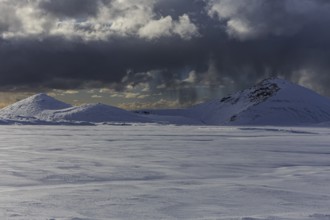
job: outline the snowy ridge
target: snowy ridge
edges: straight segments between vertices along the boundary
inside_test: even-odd
[[[136,122],[141,123],[152,122],[149,120],[122,109],[102,104],[88,104],[80,106],[73,106],[57,100],[45,94],[37,94],[6,107],[0,110],[0,124],[45,124],[49,125],[56,124],[82,124],[106,122]]]
[[[144,118],[137,115],[122,109],[115,107],[99,103],[96,104],[88,104],[76,107],[72,107],[70,108],[57,110],[52,112],[49,116],[48,120],[53,120],[57,121],[61,120],[74,121],[85,121],[97,123],[106,122],[143,122],[141,123],[152,122]]]
[[[188,118],[206,125],[315,125],[324,122],[330,121],[330,100],[308,89],[285,80],[277,78],[271,78],[264,80],[252,87],[223,98],[200,104],[187,109],[149,110],[138,111],[139,114],[143,114],[149,117],[174,117],[178,116],[182,118]]]
[[[208,102],[193,107],[188,110],[190,117],[199,117],[205,124],[222,125],[302,125],[319,123],[326,121],[330,121],[330,100],[306,88],[278,78],[272,78],[263,81],[256,85],[248,89],[236,93],[230,96]]]
[[[59,109],[68,108],[72,106],[68,104],[57,100],[45,94],[41,93],[42,94],[37,94],[15,103],[0,110],[0,114],[1,118],[15,120],[30,120],[42,118],[42,114],[46,111],[51,110],[55,110]]]
[[[306,88],[278,78],[271,78],[261,82],[254,86],[248,89],[240,91],[232,95],[201,104],[195,106],[187,109],[178,109],[142,110],[131,112],[115,107],[99,103],[97,104],[88,104],[80,106],[72,106],[57,100],[44,94],[38,94],[20,101],[0,110],[0,124],[10,124],[14,123],[33,124],[84,124],[93,123],[151,123],[166,124],[189,125],[199,125],[203,124],[210,125],[287,125],[291,126],[310,125],[320,125],[324,126],[330,122],[330,100]]]

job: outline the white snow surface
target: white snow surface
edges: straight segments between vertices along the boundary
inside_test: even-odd
[[[15,220],[98,220],[121,219],[135,220],[174,219],[192,219],[271,220],[330,220],[330,158],[330,130],[326,128],[290,127],[249,127],[163,126],[149,125],[127,126],[9,126],[0,126],[0,194],[0,219]]]

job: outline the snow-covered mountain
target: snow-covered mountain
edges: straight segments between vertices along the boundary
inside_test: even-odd
[[[55,124],[57,123],[66,124],[70,122],[77,123],[85,122],[89,123],[110,122],[151,122],[149,119],[139,116],[128,111],[111,106],[102,104],[90,104],[79,106],[73,106],[57,100],[45,94],[37,94],[6,107],[0,110],[0,119],[2,119],[3,123],[12,123]]]
[[[285,80],[277,78],[269,78],[248,89],[240,91],[232,95],[197,105],[187,109],[177,109],[147,110],[139,111],[138,113],[147,115],[149,117],[174,117],[189,118],[207,125],[307,125],[316,124],[330,120],[330,99],[322,96],[308,89]]]
[[[196,125],[202,124],[211,125],[288,125],[292,126],[303,125],[315,125],[330,121],[330,99],[322,96],[306,88],[278,78],[272,78],[263,81],[252,87],[229,96],[198,105],[187,109],[153,110],[144,110],[131,112],[111,106],[102,104],[90,104],[79,106],[72,106],[57,100],[44,94],[38,94],[13,104],[0,110],[0,124],[8,124],[17,122],[22,123],[42,124],[71,123],[97,123],[128,122],[147,123],[174,124],[183,125],[181,124]]]
[[[282,79],[274,78],[269,78],[250,88],[236,93],[232,95],[195,106],[187,110],[189,117],[198,118],[206,124],[219,125],[301,125],[314,124],[326,121],[330,121],[330,99],[322,96],[308,89]]]
[[[55,99],[45,94],[41,93],[42,94],[37,94],[17,102],[4,108],[0,110],[0,117],[3,118],[13,120],[26,120],[39,119],[43,118],[43,115],[50,111],[55,110],[67,108],[71,107],[71,105],[65,103]]]

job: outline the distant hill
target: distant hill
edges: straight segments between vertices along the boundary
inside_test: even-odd
[[[42,94],[37,94],[17,102],[4,108],[0,110],[0,117],[7,119],[16,120],[43,119],[43,115],[48,111],[62,109],[71,107],[71,105],[65,103],[55,99],[45,94],[41,93]]]
[[[186,125],[283,125],[293,126],[323,124],[329,124],[330,118],[330,99],[322,96],[308,89],[285,80],[276,78],[271,78],[263,81],[250,88],[238,92],[232,95],[194,106],[190,108],[182,109],[142,110],[131,112],[115,107],[103,104],[90,104],[79,106],[73,106],[57,100],[45,94],[38,94],[27,98],[4,108],[0,110],[0,124],[20,123],[33,124],[51,124],[66,123],[70,124],[85,123],[152,123]]]
[[[206,124],[221,125],[302,125],[319,123],[330,120],[330,99],[322,96],[308,89],[285,80],[276,78],[272,78],[263,81],[256,85],[248,89],[236,93],[230,96],[204,103],[189,109],[191,113],[192,117],[197,117]]]
[[[84,121],[96,123],[109,122],[136,122],[143,123],[152,122],[148,119],[140,116],[128,111],[115,107],[103,104],[97,103],[99,104],[88,104],[80,106],[63,109],[57,110],[52,112],[51,120],[55,120],[56,121],[60,120],[75,121]]]
[[[151,118],[157,116],[180,116],[197,120],[207,125],[307,125],[330,121],[330,99],[322,96],[308,89],[285,80],[276,78],[270,78],[263,81],[250,88],[238,92],[232,95],[197,105],[187,109],[175,109],[149,110],[139,111],[140,114],[144,114]]]
[[[73,106],[57,100],[45,94],[37,94],[6,107],[0,110],[0,118],[6,121],[25,123],[29,123],[33,122],[37,124],[39,123],[43,124],[47,122],[51,124],[56,124],[56,122],[89,122],[93,123],[108,122],[136,122],[143,123],[150,122],[150,120],[122,109],[107,105],[101,104],[90,104],[79,106]]]

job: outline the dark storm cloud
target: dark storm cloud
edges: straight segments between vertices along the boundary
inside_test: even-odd
[[[168,71],[164,72],[166,77],[170,81],[175,77],[175,73],[184,65],[197,67],[201,59],[204,59],[203,54],[195,53],[197,51],[203,51],[203,48],[198,48],[200,44],[194,44],[193,41],[178,41],[158,43],[150,43],[143,40],[131,39],[120,39],[109,42],[77,42],[65,41],[60,38],[52,38],[42,41],[28,40],[16,42],[8,41],[4,41],[0,43],[0,58],[1,66],[0,85],[19,85],[24,86],[25,84],[29,85],[63,89],[76,88],[84,84],[89,81],[101,81],[104,83],[120,83],[130,70],[132,74],[144,72],[154,69],[172,69],[173,72]],[[59,84],[60,79],[72,82],[77,81],[73,84]],[[179,52],[173,54],[172,47],[175,47]],[[137,77],[133,79],[136,81]]]
[[[330,23],[330,1],[316,0],[285,0],[273,1],[253,0],[239,1],[213,1],[210,5],[210,12],[222,22],[225,24],[225,30],[229,36],[229,40],[218,45],[216,52],[217,65],[220,72],[227,73],[238,82],[242,79],[249,83],[251,78],[253,80],[270,75],[279,75],[292,80],[299,81],[306,79],[314,88],[319,89],[330,95],[330,90],[326,89],[330,78],[328,71],[329,67],[330,43],[329,38],[330,32],[327,27]]]
[[[39,6],[42,9],[49,13],[51,13],[57,16],[74,17],[95,16],[98,12],[100,1],[96,0],[47,0],[43,1],[40,1]]]
[[[181,102],[188,103],[197,99],[196,85],[203,85],[212,88],[224,85],[233,90],[248,86],[265,77],[277,75],[314,87],[325,94],[330,95],[328,87],[330,80],[330,2],[320,0],[208,0],[184,0],[180,1],[168,0],[110,1],[102,0],[35,0],[25,4],[12,1],[8,7],[8,0],[1,0],[0,11],[20,10],[25,13],[10,13],[0,17],[0,87],[4,89],[15,87],[29,89],[42,88],[72,89],[93,86],[115,85],[116,89],[124,89],[129,84],[134,86],[140,83],[150,83],[151,91],[167,88],[176,90]],[[190,71],[196,72],[196,79],[192,81],[186,80]],[[228,86],[228,82],[236,83]],[[154,71],[158,74],[149,74]]]

